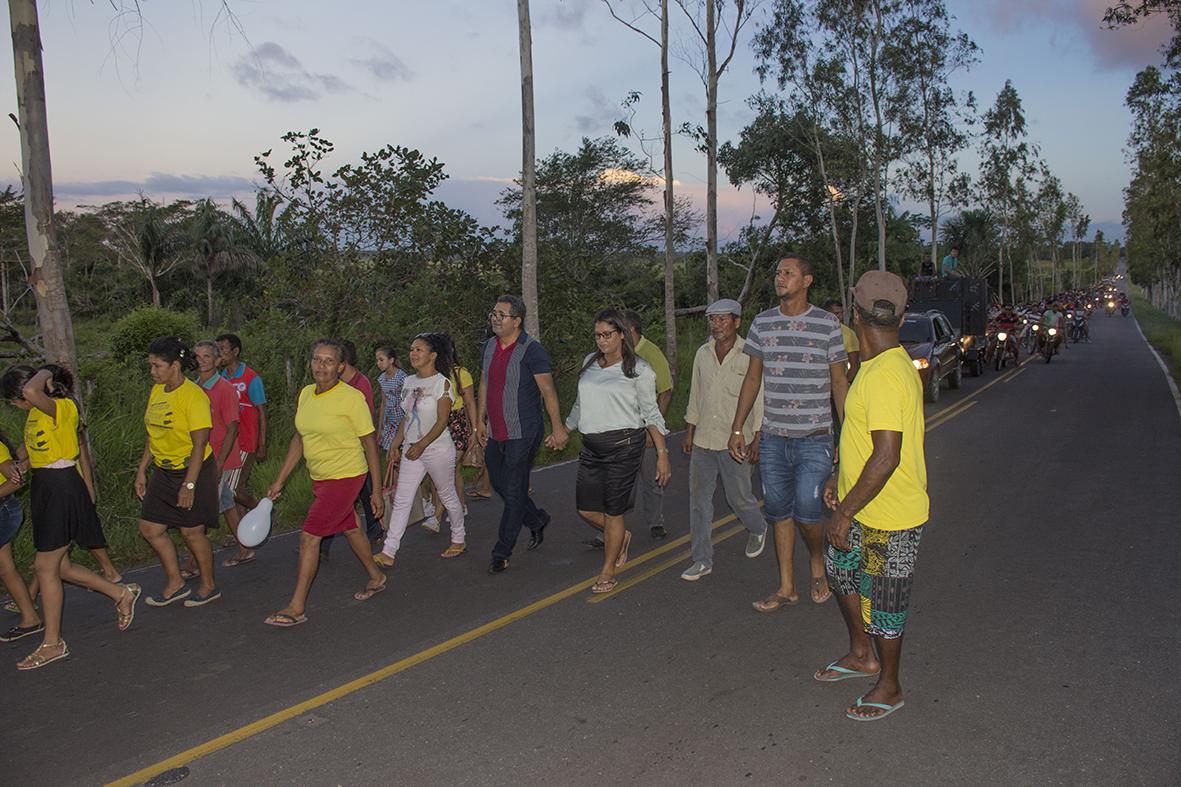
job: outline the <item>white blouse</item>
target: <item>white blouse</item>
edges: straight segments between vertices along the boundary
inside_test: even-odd
[[[644,428],[654,425],[663,434],[669,434],[658,407],[655,386],[655,373],[645,361],[637,358],[634,378],[625,377],[621,361],[603,369],[597,362],[591,364],[579,378],[577,398],[565,423],[568,428],[577,430],[584,434],[594,434],[616,430]],[[584,364],[591,358],[588,354]]]
[[[401,407],[404,413],[404,448],[420,440],[436,425],[438,418],[438,400],[445,396],[449,398],[452,396],[449,379],[437,373],[431,377],[424,379],[416,375],[408,375],[403,383]],[[445,428],[435,443],[442,444],[452,442],[449,430]]]

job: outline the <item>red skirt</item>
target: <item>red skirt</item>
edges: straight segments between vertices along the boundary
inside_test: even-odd
[[[303,532],[316,536],[325,537],[348,531],[358,526],[358,522],[354,507],[355,502],[364,484],[367,474],[362,474],[355,477],[312,481],[314,499],[303,525]]]

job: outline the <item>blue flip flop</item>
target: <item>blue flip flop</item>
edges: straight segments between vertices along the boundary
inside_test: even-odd
[[[871,702],[864,702],[860,696],[856,702],[856,707],[869,707],[881,709],[886,712],[873,716],[863,716],[851,712],[847,712],[847,718],[857,721],[876,721],[882,719],[896,711],[905,705],[905,701],[901,700],[897,703],[893,705]]]
[[[821,682],[836,682],[856,678],[865,678],[876,677],[879,673],[866,673],[853,670],[838,666],[836,660],[822,670],[814,674],[814,679]],[[840,674],[832,677],[820,677],[820,673],[834,671]]]

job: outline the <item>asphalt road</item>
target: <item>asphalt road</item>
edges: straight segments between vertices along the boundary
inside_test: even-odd
[[[929,411],[927,442],[932,514],[921,548],[903,666],[907,707],[877,724],[850,723],[843,710],[868,684],[814,682],[810,674],[844,652],[845,639],[835,602],[802,604],[773,615],[756,614],[749,603],[775,588],[774,551],[747,561],[740,532],[719,544],[714,575],[692,585],[678,579],[688,548],[673,541],[687,532],[687,460],[674,453],[674,478],[664,504],[671,539],[654,544],[638,532],[631,564],[617,593],[593,604],[587,588],[601,557],[578,543],[591,533],[573,513],[574,465],[546,469],[533,477],[537,499],[556,515],[542,550],[526,553],[523,539],[506,574],[485,574],[500,504],[472,503],[468,555],[449,562],[437,559],[446,537],[409,533],[388,591],[363,604],[351,600],[364,575],[342,547],[320,571],[303,627],[278,631],[261,622],[287,599],[296,570],[291,538],[276,538],[252,565],[218,573],[224,599],[203,609],[140,607],[133,629],[120,635],[107,600],[74,589],[67,592],[66,633],[73,656],[30,674],[0,668],[0,782],[7,784],[95,784],[128,777],[154,784],[677,784],[862,783],[963,784],[1164,784],[1181,782],[1181,689],[1174,677],[1181,615],[1176,600],[1177,555],[1181,555],[1181,419],[1163,374],[1131,318],[1094,318],[1092,344],[1073,347],[1047,364],[971,379]],[[0,663],[15,662],[36,643],[0,645]],[[150,592],[160,589],[158,569],[133,576]],[[797,550],[797,574],[808,576],[802,547]]]

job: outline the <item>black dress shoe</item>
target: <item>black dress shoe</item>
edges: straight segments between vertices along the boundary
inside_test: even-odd
[[[653,539],[663,539],[667,537],[667,531],[663,525],[658,525],[650,528],[650,534]]]
[[[493,574],[497,574],[506,571],[509,565],[509,561],[506,559],[493,558],[488,569],[488,573]]]
[[[536,528],[531,530],[530,540],[527,549],[529,551],[535,550],[544,542],[544,531],[550,522],[551,518],[549,514],[544,510],[539,510],[539,517],[541,524]]]

